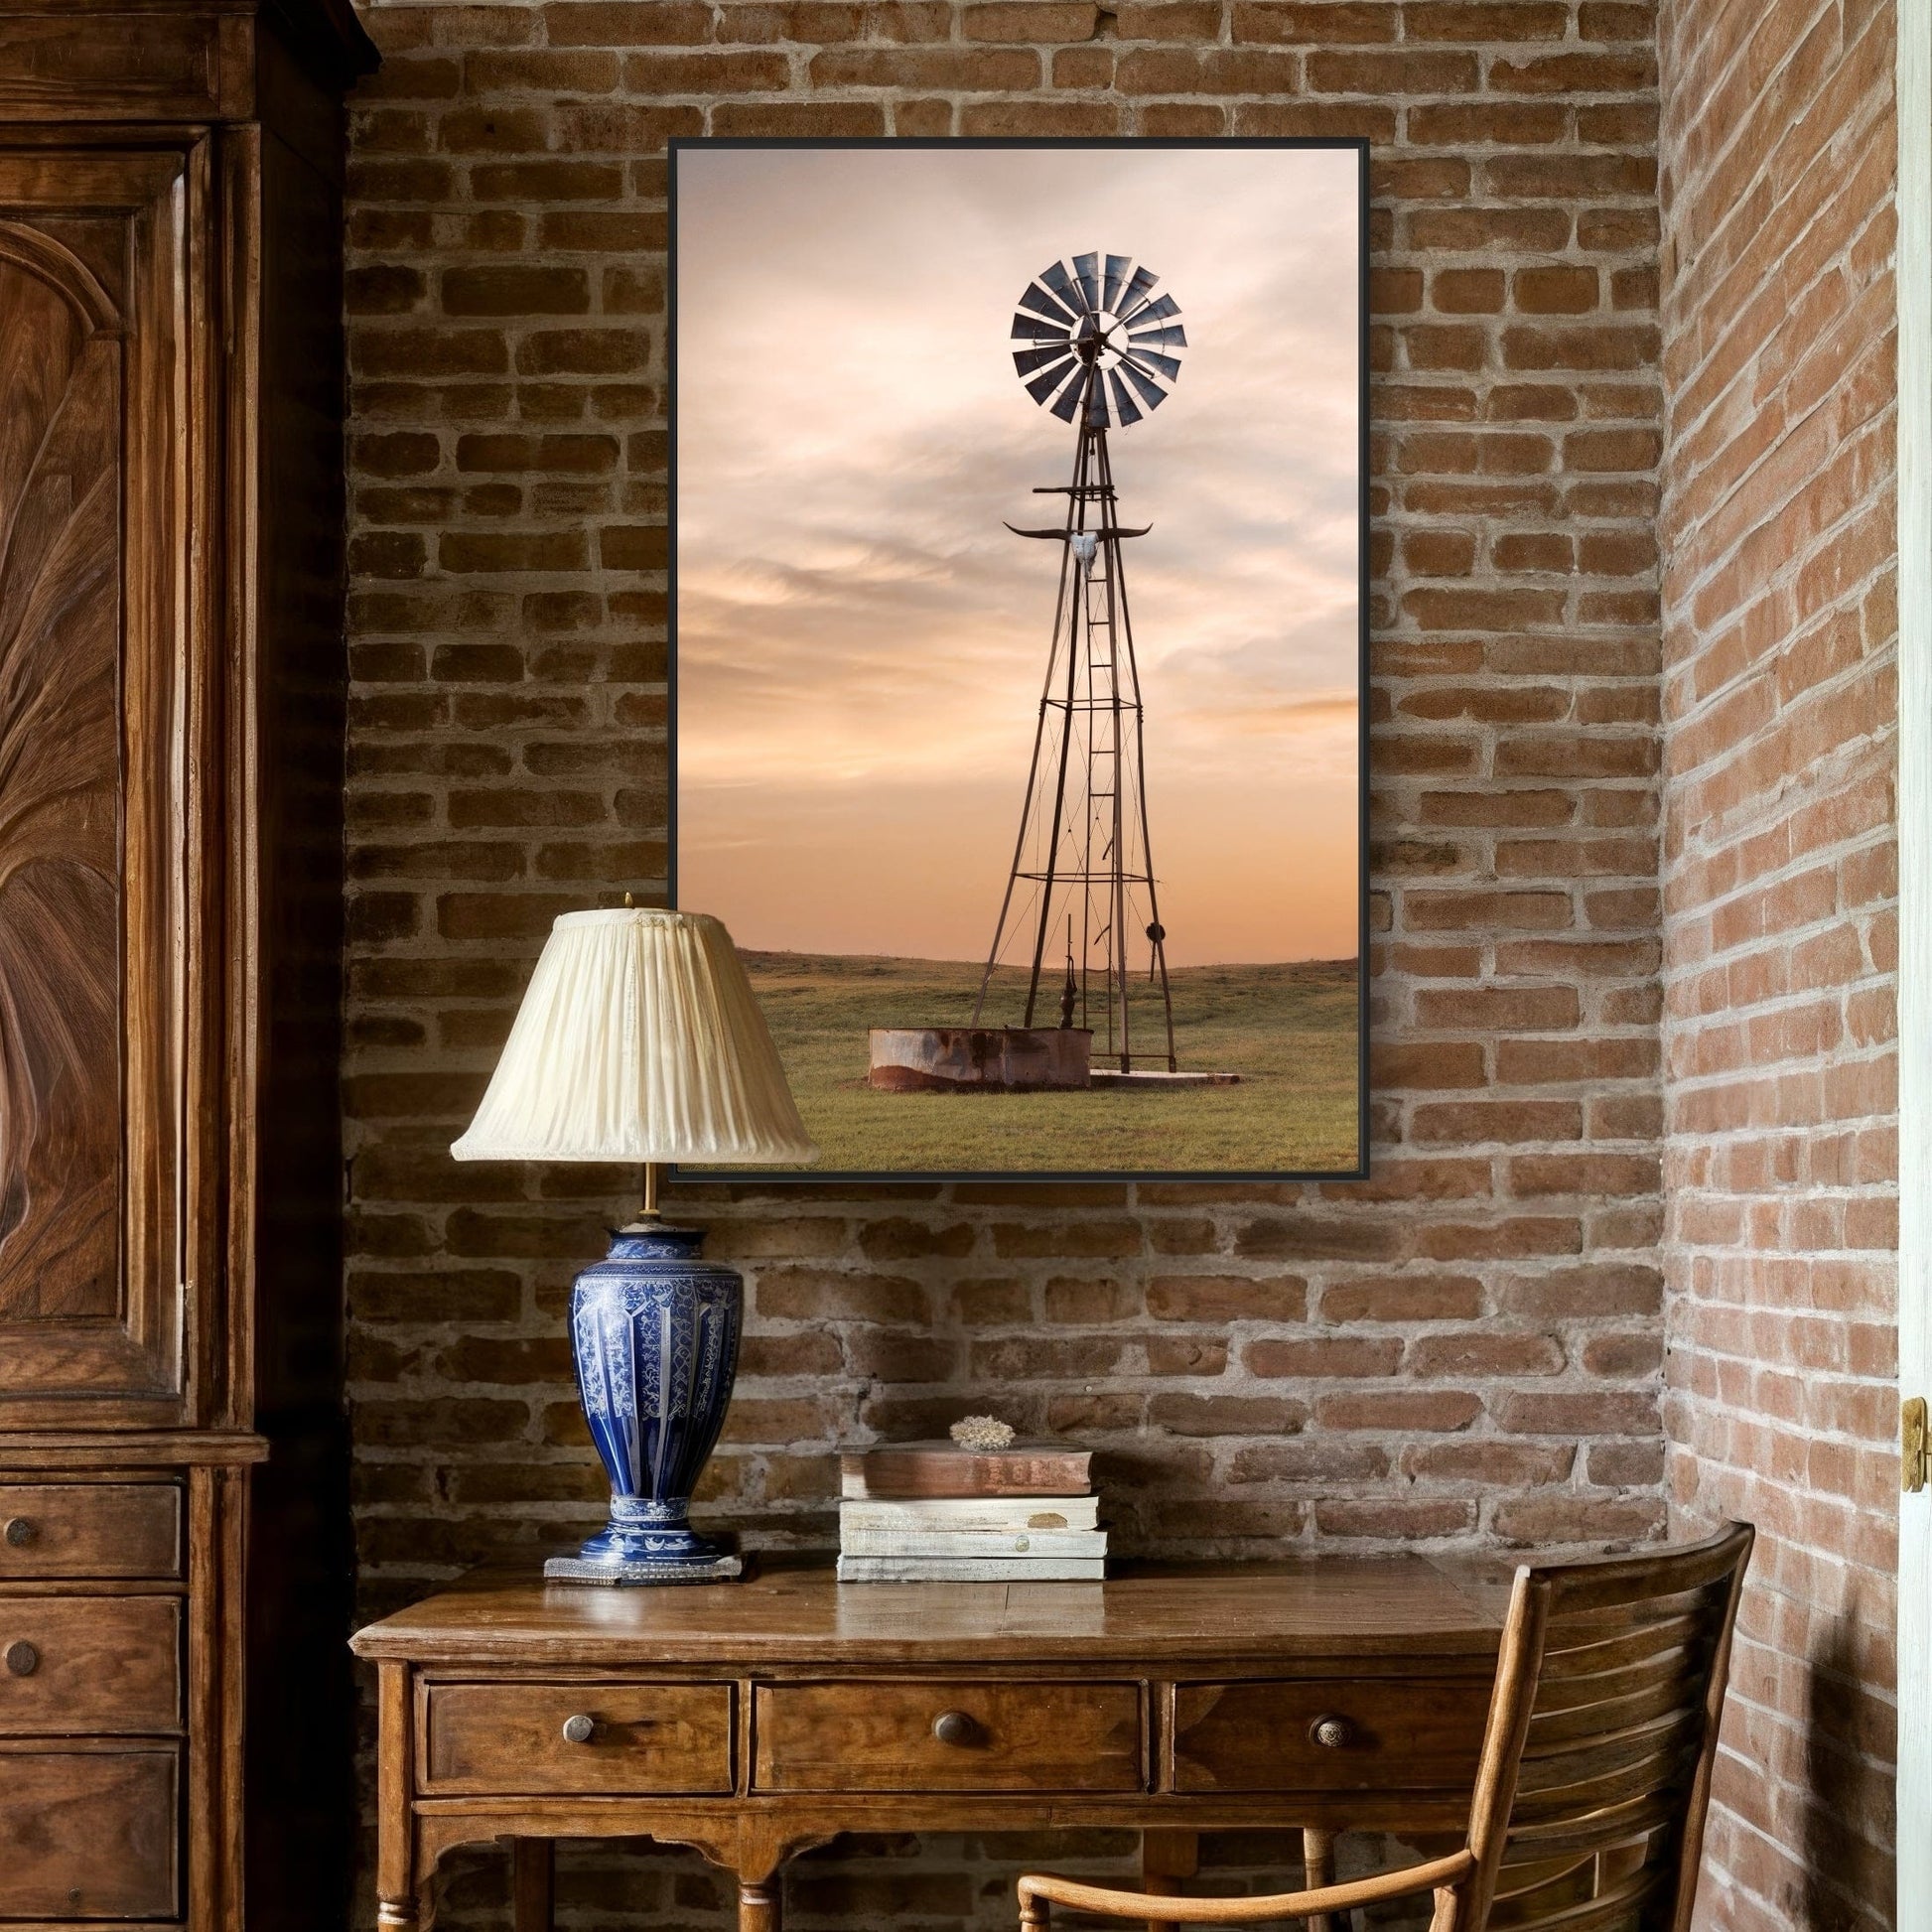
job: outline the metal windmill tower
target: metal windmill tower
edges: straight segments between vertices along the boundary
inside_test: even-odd
[[[1093,253],[1050,265],[1020,296],[1012,331],[1016,368],[1035,401],[1077,429],[1071,483],[1036,490],[1068,498],[1064,525],[1015,533],[1062,544],[1059,586],[1028,786],[1008,882],[972,1022],[978,1027],[996,968],[1009,948],[1024,942],[1032,964],[1023,1027],[1034,1028],[1049,951],[1065,932],[1066,967],[1059,993],[1059,1025],[1092,1028],[1096,1045],[1126,1073],[1133,1072],[1135,951],[1144,938],[1147,986],[1158,985],[1167,1070],[1175,1070],[1172,1001],[1149,829],[1143,751],[1143,707],[1121,554],[1122,542],[1147,532],[1120,526],[1108,440],[1110,428],[1132,426],[1163,402],[1181,365],[1173,351],[1187,345],[1173,296],[1152,294],[1160,278],[1126,256]]]

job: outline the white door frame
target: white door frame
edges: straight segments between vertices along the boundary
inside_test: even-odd
[[[1896,7],[1899,163],[1897,190],[1899,701],[1898,779],[1900,940],[1898,975],[1900,1230],[1898,1235],[1900,1396],[1932,1395],[1932,4],[1902,0]],[[1932,1932],[1932,1491],[1901,1496],[1898,1630],[1897,1932]]]

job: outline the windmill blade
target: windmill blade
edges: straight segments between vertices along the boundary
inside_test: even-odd
[[[1109,378],[1120,423],[1124,427],[1143,421],[1143,415],[1132,399],[1122,378],[1120,371],[1116,369],[1110,372]]]
[[[1059,361],[1040,374],[1026,382],[1026,387],[1036,403],[1044,406],[1066,377],[1067,373],[1076,366],[1071,357]]]
[[[1184,331],[1179,325],[1169,325],[1143,330],[1130,331],[1130,341],[1137,345],[1157,345],[1167,347],[1182,347],[1187,345]]]
[[[1117,315],[1120,292],[1131,266],[1131,257],[1109,254],[1105,258],[1105,271],[1101,305],[1104,310]]]
[[[1012,340],[1028,339],[1042,342],[1068,343],[1071,332],[1063,326],[1058,326],[1025,315],[1016,315],[1011,333]]]
[[[1098,270],[1099,256],[1097,252],[1073,257],[1075,277],[1086,300],[1088,310],[1098,310],[1101,306]]]
[[[1065,422],[1072,423],[1078,414],[1084,389],[1086,369],[1083,365],[1076,369],[1074,376],[1051,405],[1051,413]]]
[[[1056,302],[1036,284],[1033,284],[1019,299],[1018,306],[1053,321],[1070,327],[1077,321],[1077,316]]]
[[[1077,313],[1084,313],[1088,306],[1081,292],[1067,272],[1063,264],[1056,261],[1036,278],[1069,308]]]
[[[1090,390],[1087,408],[1087,419],[1090,425],[1098,429],[1105,430],[1111,426],[1106,400],[1106,389],[1097,371]]]
[[[1160,277],[1143,266],[1135,270],[1121,298],[1120,305],[1114,312],[1121,319],[1130,318],[1148,298],[1159,281]]]
[[[1180,371],[1180,364],[1175,357],[1137,348],[1128,353],[1123,359],[1128,367],[1150,367],[1167,378],[1171,382],[1176,379]]]
[[[1141,369],[1130,361],[1122,364],[1121,371],[1139,394],[1150,410],[1157,409],[1166,398],[1166,392]]]
[[[1023,378],[1063,357],[1067,353],[1066,345],[1053,345],[1045,346],[1012,350],[1017,373]]]
[[[1177,304],[1170,294],[1148,304],[1127,320],[1136,325],[1143,325],[1174,318],[1180,313]]]

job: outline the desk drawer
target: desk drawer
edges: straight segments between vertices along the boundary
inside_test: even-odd
[[[422,1789],[429,1795],[503,1794],[632,1795],[729,1793],[733,1789],[732,1685],[721,1683],[504,1683],[432,1684],[425,1695],[421,1772]]]
[[[173,1917],[179,1909],[176,1846],[178,1841],[177,1756],[173,1750],[94,1752],[32,1749],[0,1752],[0,1919],[148,1919]]]
[[[1181,1792],[1338,1791],[1371,1788],[1471,1788],[1491,1695],[1489,1680],[1345,1679],[1177,1684],[1174,1688],[1170,1788]]]
[[[1140,1688],[1134,1683],[957,1681],[759,1685],[755,1691],[756,1789],[766,1791],[1137,1791],[1143,1788]]]
[[[181,1722],[181,1601],[172,1596],[0,1595],[0,1735],[138,1733],[177,1730]]]
[[[0,1581],[19,1579],[174,1578],[180,1574],[180,1489],[169,1482],[140,1483],[0,1483]]]

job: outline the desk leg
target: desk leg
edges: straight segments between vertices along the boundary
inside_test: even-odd
[[[378,1669],[378,1817],[377,1883],[379,1932],[418,1932],[422,1902],[414,1861],[411,1771],[413,1752],[413,1718],[408,1665],[384,1662]]]
[[[1198,1859],[1198,1834],[1187,1831],[1158,1828],[1144,1830],[1142,1841],[1143,1889],[1156,1896],[1173,1896],[1180,1891],[1182,1881],[1196,1874]],[[1172,1921],[1150,1919],[1147,1932],[1178,1932]]]
[[[512,1932],[552,1932],[554,1881],[554,1843],[548,1839],[519,1837],[511,1840]]]
[[[1305,1882],[1310,1889],[1330,1885],[1335,1881],[1334,1846],[1336,1834],[1328,1830],[1311,1827],[1304,1829]],[[1306,1921],[1308,1932],[1347,1932],[1350,1914],[1313,1914]]]
[[[740,1880],[738,1932],[780,1932],[780,1872],[774,1871],[762,1881]]]

